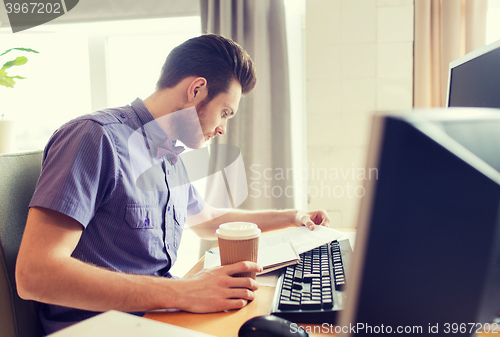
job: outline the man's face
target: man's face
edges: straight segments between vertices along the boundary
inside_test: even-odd
[[[186,137],[180,137],[180,141],[190,148],[196,149],[201,147],[205,142],[219,134],[223,135],[226,131],[227,123],[228,119],[234,116],[238,108],[241,95],[241,86],[237,80],[233,80],[229,87],[228,92],[219,94],[210,101],[208,103],[202,102],[195,107],[198,114],[199,123],[201,127],[201,133],[196,131],[196,138],[191,132],[191,135],[184,134]]]

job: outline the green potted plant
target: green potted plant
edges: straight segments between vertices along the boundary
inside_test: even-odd
[[[28,60],[26,56],[19,56],[15,58],[7,61],[6,61],[0,69],[0,85],[12,89],[16,83],[16,80],[26,79],[24,77],[17,75],[10,76],[7,72],[9,69],[15,66],[21,66],[27,63]],[[12,146],[13,132],[13,121],[8,120],[4,119],[4,113],[0,110],[0,153],[9,152]],[[38,51],[28,48],[12,48],[7,50],[0,54],[0,58],[4,58],[4,56],[12,51],[29,52],[38,53]]]

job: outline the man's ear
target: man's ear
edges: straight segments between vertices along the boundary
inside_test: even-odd
[[[188,98],[188,102],[191,103],[197,104],[199,102],[203,101],[206,97],[208,93],[207,85],[207,81],[205,78],[201,77],[196,77],[191,83],[188,87],[188,93],[187,91]]]

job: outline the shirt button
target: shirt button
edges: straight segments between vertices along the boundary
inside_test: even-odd
[[[124,113],[120,113],[120,117],[122,118],[126,118],[126,115]]]
[[[167,249],[170,249],[170,247],[168,243],[167,245]]]
[[[144,222],[145,227],[146,226],[149,226],[150,221],[148,220],[150,219],[146,219]]]
[[[168,206],[167,210],[170,211],[170,206]]]

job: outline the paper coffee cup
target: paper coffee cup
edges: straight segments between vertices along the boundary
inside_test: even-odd
[[[248,261],[257,262],[259,239],[261,231],[256,224],[248,222],[233,222],[221,224],[216,231],[216,235],[218,238],[219,249],[220,253],[221,265],[227,265],[243,261]],[[232,276],[241,277],[247,277],[256,278],[256,273],[253,272],[235,274]]]

